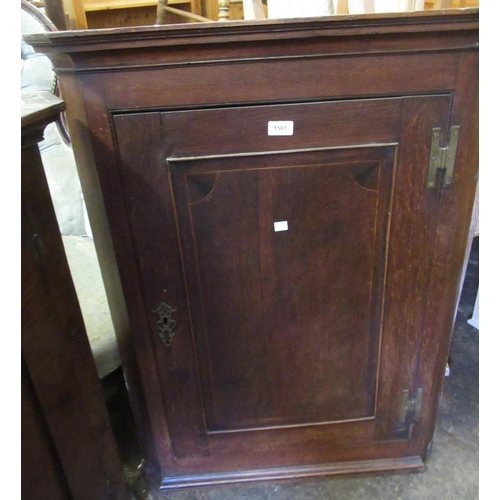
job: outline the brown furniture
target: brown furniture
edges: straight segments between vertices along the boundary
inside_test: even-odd
[[[69,24],[72,29],[89,29],[147,25],[155,24],[158,14],[159,0],[62,0],[66,14],[69,19]],[[166,12],[159,23],[172,23],[187,22],[202,19],[197,19],[201,14],[201,0],[168,0],[168,8],[173,10]]]
[[[479,7],[479,0],[425,0],[425,9],[439,9],[458,8]]]
[[[116,319],[128,317],[132,333],[120,340],[122,360],[142,441],[148,478],[162,488],[357,473],[421,471],[434,431],[460,283],[478,172],[478,10],[313,19],[199,24],[29,36],[28,41],[53,59],[68,106],[68,118],[94,233]]]
[[[174,15],[179,17],[185,21],[187,20],[199,22],[211,22],[211,19],[201,16],[201,4],[199,0],[196,2],[182,2],[190,4],[191,8],[190,10],[183,10],[178,8],[179,6],[174,2],[167,0],[158,0],[157,4],[157,15],[156,24],[165,24],[169,22],[169,18],[168,15]]]
[[[21,476],[23,498],[46,500],[71,499],[93,500],[100,499],[119,500],[130,499],[131,495],[126,485],[96,369],[67,262],[38,147],[46,125],[58,119],[65,103],[49,92],[22,94],[21,117],[21,204],[22,298],[21,337],[22,453]]]

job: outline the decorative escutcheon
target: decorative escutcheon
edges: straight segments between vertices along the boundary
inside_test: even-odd
[[[174,330],[176,325],[176,321],[171,318],[172,314],[177,311],[177,308],[174,308],[165,303],[163,303],[156,309],[151,310],[158,315],[159,319],[156,323],[159,329],[158,334],[164,345],[167,347],[171,345],[176,332]]]

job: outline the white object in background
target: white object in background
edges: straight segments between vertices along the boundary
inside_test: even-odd
[[[403,12],[419,10],[423,10],[424,8],[425,0],[348,0],[349,14],[377,13],[392,12]],[[337,0],[337,4],[341,1]]]
[[[243,0],[244,19],[247,20],[262,19],[266,18],[265,12],[263,7],[262,0]]]
[[[476,298],[472,317],[467,321],[470,325],[479,330],[479,288],[477,294]]]
[[[374,0],[349,0],[348,2],[349,14],[358,14],[371,13],[375,12],[375,5]]]
[[[425,0],[375,0],[375,12],[379,13],[388,12],[403,12],[420,10],[424,9]]]
[[[268,0],[268,19],[287,18],[298,18],[324,16],[333,15],[335,12],[333,2],[333,0],[308,0],[307,2],[303,0]]]

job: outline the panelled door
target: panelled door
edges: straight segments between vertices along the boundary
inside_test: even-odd
[[[179,471],[204,463],[207,471],[248,468],[271,464],[281,466],[313,462],[407,456],[412,442],[419,439],[418,421],[410,421],[401,407],[405,397],[425,396],[425,388],[415,387],[420,339],[425,320],[425,303],[440,190],[426,188],[432,129],[439,126],[446,133],[451,98],[442,95],[175,111],[118,114],[114,118],[124,192],[144,301],[142,313],[147,314],[151,331],[143,333],[157,348],[157,370],[163,387],[165,414]]]

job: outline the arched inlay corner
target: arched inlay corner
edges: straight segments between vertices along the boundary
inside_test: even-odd
[[[217,179],[217,173],[201,173],[199,174],[188,174],[186,177],[186,181],[188,192],[189,204],[197,203],[206,199],[213,191],[215,187]]]
[[[353,165],[349,167],[351,174],[356,183],[365,189],[373,191],[377,191],[378,190],[380,163],[375,161],[374,163],[368,164],[364,163],[356,165]]]

